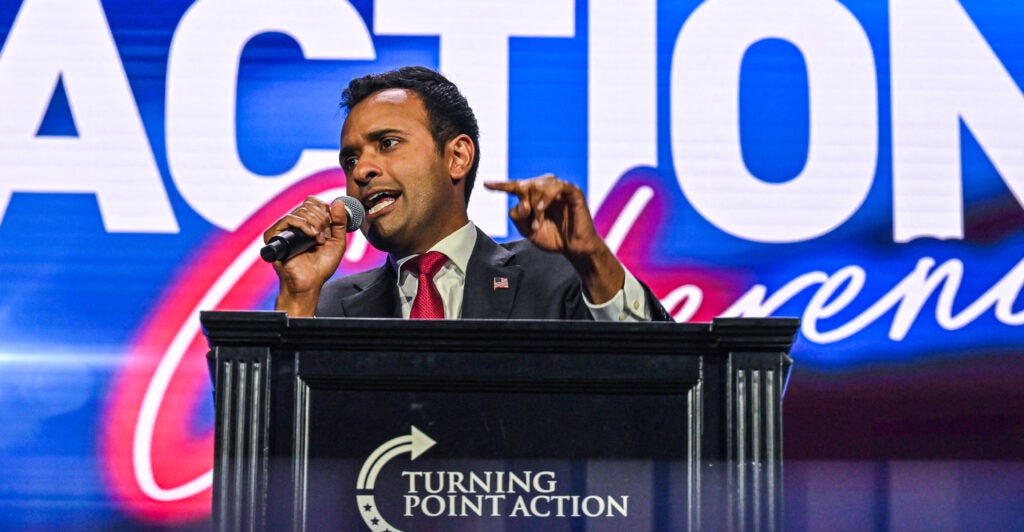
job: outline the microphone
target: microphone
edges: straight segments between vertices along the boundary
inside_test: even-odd
[[[297,230],[286,229],[270,239],[267,245],[261,249],[260,254],[263,260],[267,262],[274,262],[280,260],[287,260],[309,249],[315,244],[316,240]],[[362,204],[354,198],[347,196],[340,196],[333,201],[343,201],[348,219],[346,229],[347,233],[355,231],[361,226],[365,213]]]

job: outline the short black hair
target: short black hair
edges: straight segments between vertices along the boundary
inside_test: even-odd
[[[476,118],[466,99],[458,89],[456,85],[436,71],[420,66],[408,66],[378,74],[373,74],[353,79],[342,93],[341,105],[349,112],[362,101],[374,93],[384,90],[397,88],[413,91],[423,101],[429,120],[429,129],[439,151],[443,154],[445,143],[461,134],[467,134],[473,142],[475,154],[470,170],[465,179],[465,198],[467,205],[473,188],[480,159],[479,130]]]

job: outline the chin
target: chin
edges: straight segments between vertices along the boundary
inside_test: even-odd
[[[375,248],[382,251],[390,252],[389,247],[387,244],[387,239],[382,235],[376,226],[370,225],[363,233],[364,236],[369,243]]]
[[[397,253],[401,254],[405,253],[404,248],[401,243],[397,241],[394,234],[383,234],[378,228],[371,226],[370,230],[364,234],[367,240],[374,248],[387,253]]]

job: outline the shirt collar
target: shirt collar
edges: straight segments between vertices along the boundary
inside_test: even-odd
[[[440,241],[427,251],[439,251],[447,256],[452,264],[465,274],[469,260],[475,246],[476,238],[476,227],[471,221]],[[389,255],[390,262],[396,271],[400,271],[401,265],[417,255],[411,255],[399,258],[393,255]]]

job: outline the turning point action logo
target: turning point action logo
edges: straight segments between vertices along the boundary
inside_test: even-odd
[[[628,517],[629,496],[557,495],[558,481],[555,471],[406,471],[400,473],[406,483],[404,497],[404,517],[537,517],[541,518],[562,517]],[[407,452],[411,454],[410,461],[414,460],[438,443],[412,425],[410,434],[389,440],[371,453],[364,463],[358,476],[356,501],[363,520],[370,530],[377,532],[401,532],[398,528],[386,521],[381,514],[373,493],[378,475],[389,460]]]

